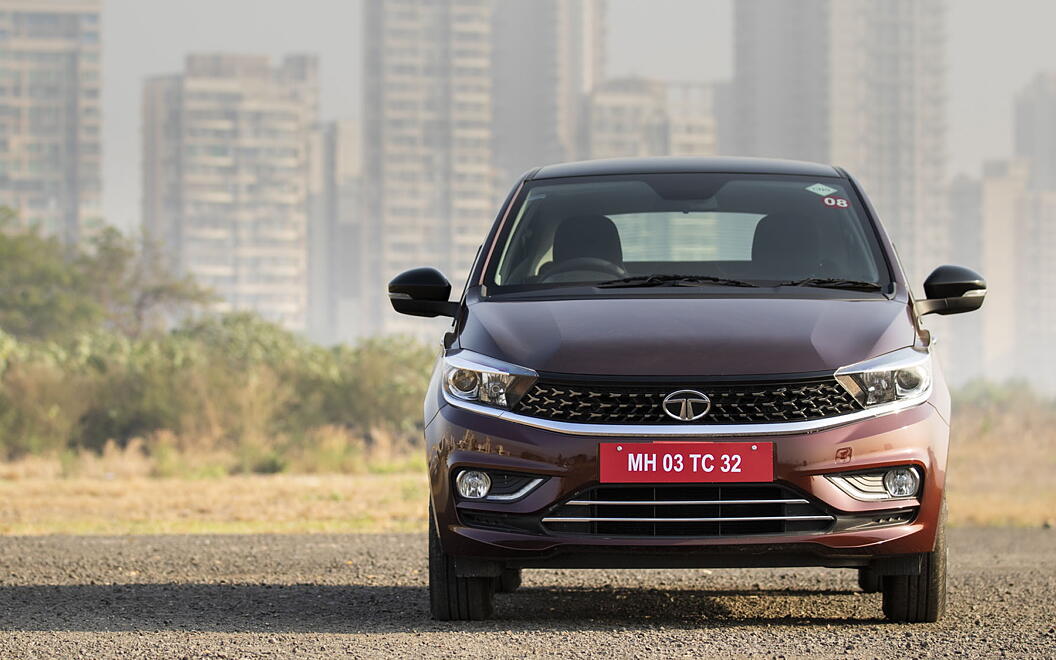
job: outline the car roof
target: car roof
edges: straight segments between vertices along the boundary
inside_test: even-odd
[[[720,173],[779,174],[821,177],[843,177],[833,166],[810,162],[776,159],[731,157],[650,157],[646,158],[620,158],[572,162],[548,165],[540,168],[526,178],[534,180],[568,177],[632,174],[681,173]]]

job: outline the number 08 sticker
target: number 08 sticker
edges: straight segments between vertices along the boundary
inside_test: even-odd
[[[845,209],[849,208],[849,201],[843,198],[832,196],[825,196],[822,201],[826,207]]]

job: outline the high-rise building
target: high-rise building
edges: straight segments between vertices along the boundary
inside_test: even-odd
[[[0,0],[0,205],[17,211],[21,224],[38,227],[47,234],[61,236],[68,244],[78,242],[87,226],[101,218],[101,115],[100,106],[101,0]]]
[[[1051,341],[1052,329],[1056,323],[1056,297],[1052,293],[1056,279],[1056,191],[1035,189],[1031,186],[1032,174],[1029,161],[987,162],[981,188],[983,268],[990,292],[982,316],[983,334],[981,346],[984,356],[984,374],[989,380],[999,381],[1024,377],[1050,394],[1056,390],[1056,352]]]
[[[145,87],[143,138],[144,229],[147,236],[162,243],[180,271],[191,274],[222,297],[221,309],[250,309],[295,331],[305,329],[307,308],[307,225],[310,134],[318,115],[317,60],[312,56],[289,56],[276,67],[264,56],[206,54],[188,56],[183,73],[149,79]]]
[[[1056,176],[1056,135],[1051,120],[1056,112],[1056,75],[1039,75],[1016,96],[1014,129],[1016,158],[986,162],[981,180],[958,176],[950,185],[951,262],[977,269],[987,280],[990,292],[982,313],[968,317],[928,318],[928,325],[937,327],[944,340],[938,346],[953,384],[979,378],[995,381],[1023,379],[1050,394],[1056,391],[1056,352],[1050,339],[1056,319],[1056,283],[1056,181],[1051,180]]]
[[[640,78],[608,80],[593,90],[588,100],[585,136],[585,156],[591,158],[667,156],[707,156],[716,154],[716,129],[712,86],[700,83],[672,83]]]
[[[366,213],[373,280],[364,282],[369,300],[371,332],[402,332],[435,337],[436,325],[392,313],[383,290],[387,281],[401,271],[420,266],[435,266],[451,279],[456,297],[465,283],[477,249],[495,215],[492,158],[492,84],[491,63],[492,3],[486,0],[367,0],[365,4],[365,131]]]
[[[738,134],[739,122],[736,116],[736,108],[734,94],[734,86],[732,80],[725,80],[712,83],[714,112],[716,127],[716,152],[721,155],[732,154],[738,152]]]
[[[1045,190],[1056,190],[1056,72],[1038,73],[1030,84],[1017,95],[1015,109],[1015,149],[1017,157],[1028,161],[1031,173],[1031,183],[1033,188]]]
[[[607,81],[592,91],[588,102],[585,156],[593,159],[623,157],[661,156],[668,155],[666,100],[666,88],[663,82],[649,79],[629,78]]]
[[[940,337],[937,347],[947,379],[955,387],[970,381],[985,378],[985,361],[983,331],[983,320],[990,314],[991,298],[982,313],[977,313],[945,317],[935,315],[926,317],[923,322]],[[950,182],[948,205],[950,212],[951,236],[949,262],[970,268],[988,277],[985,251],[982,206],[983,185],[981,179],[960,175]]]
[[[494,156],[500,179],[504,185],[532,167],[579,158],[583,151],[584,104],[587,95],[603,80],[605,27],[604,22],[604,0],[535,0],[530,1],[503,1],[495,4],[493,24]]]
[[[735,3],[735,58],[734,101],[737,124],[734,149],[737,154],[810,160],[843,165],[862,180],[891,234],[915,285],[945,257],[949,240],[948,216],[945,207],[945,49],[943,0],[805,0],[799,3],[782,0],[741,0]]]
[[[357,339],[367,333],[364,282],[370,279],[367,268],[370,262],[363,210],[363,179],[360,122],[347,120],[322,123],[312,132],[309,193],[308,268],[309,281],[308,334],[315,341],[327,344]]]
[[[669,154],[673,156],[704,156],[718,154],[717,105],[717,85],[693,82],[670,82],[665,85],[668,145]]]

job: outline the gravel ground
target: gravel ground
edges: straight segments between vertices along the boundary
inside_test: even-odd
[[[851,570],[802,569],[601,571],[526,571],[522,591],[497,597],[497,620],[479,623],[437,623],[428,618],[424,535],[135,536],[131,537],[0,537],[0,658],[45,657],[371,657],[678,656],[709,657],[1056,657],[1056,529],[954,529],[951,534],[950,611],[940,624],[899,625],[882,622],[879,596],[859,593]]]

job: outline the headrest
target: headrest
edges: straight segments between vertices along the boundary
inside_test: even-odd
[[[622,247],[617,228],[611,219],[602,215],[582,215],[567,218],[561,222],[554,235],[553,250],[553,259],[555,263],[581,257],[600,258],[615,264],[623,264]]]
[[[805,217],[786,213],[774,213],[766,216],[759,221],[755,229],[752,250],[753,274],[760,279],[772,279],[787,280],[807,278],[817,274],[821,265],[821,251],[819,229],[815,221]]]

